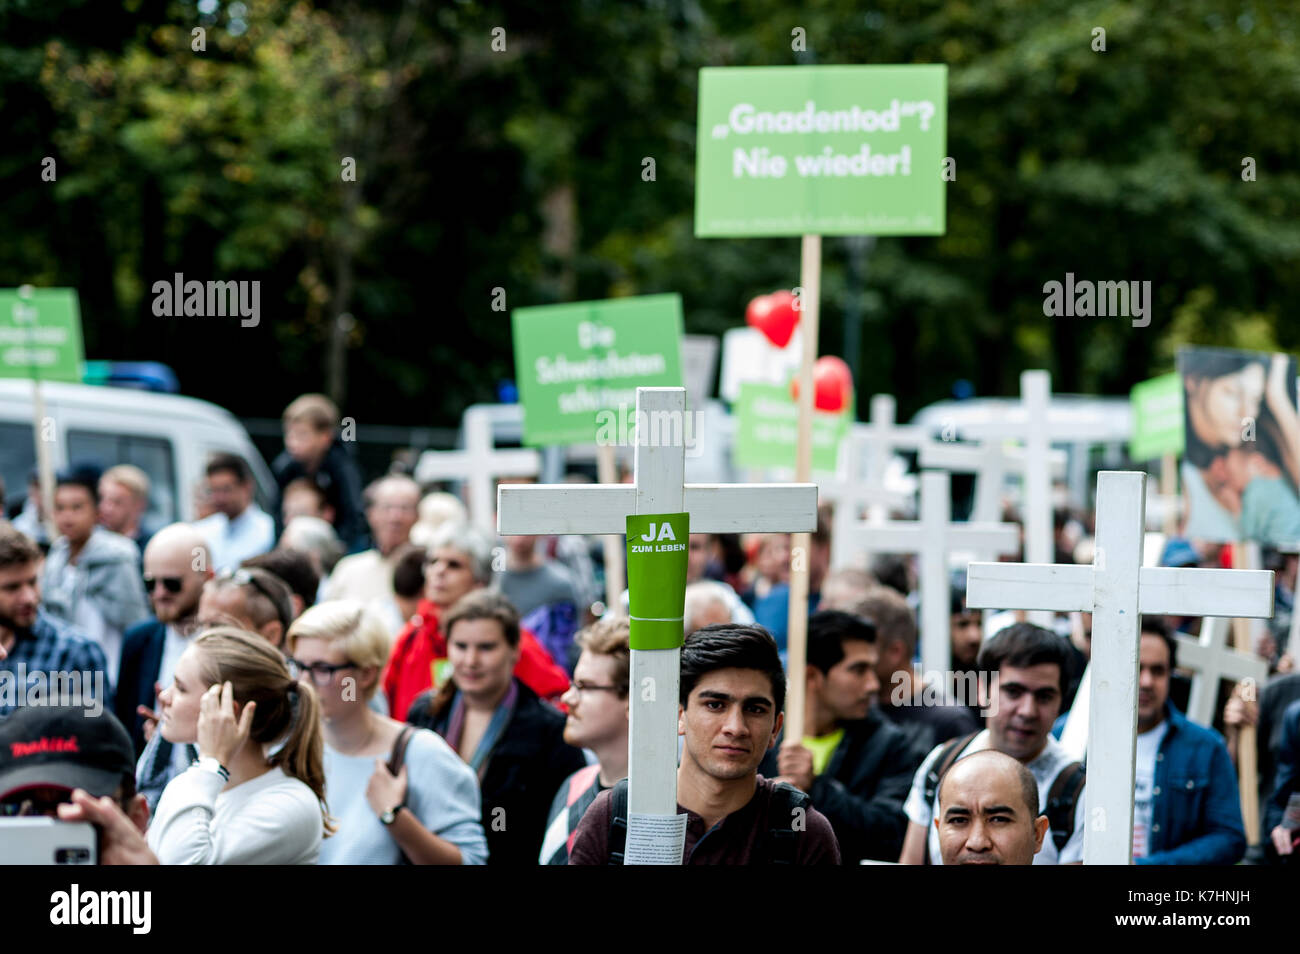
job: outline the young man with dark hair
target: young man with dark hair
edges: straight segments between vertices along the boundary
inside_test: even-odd
[[[42,555],[36,543],[4,521],[0,521],[0,677],[12,681],[25,698],[35,682],[46,690],[40,694],[47,702],[74,673],[80,674],[82,703],[90,705],[88,696],[111,708],[112,696],[105,672],[108,666],[100,646],[41,610],[41,592],[38,571]],[[0,694],[0,720],[8,715],[19,701],[15,694]],[[18,674],[26,671],[25,682],[18,682]]]
[[[426,691],[415,698],[404,718],[413,725],[437,732],[478,775],[482,798],[482,823],[489,849],[488,865],[536,865],[547,825],[550,802],[564,780],[586,763],[581,751],[563,741],[565,718],[513,675],[520,653],[519,615],[501,594],[480,588],[457,601],[442,619],[453,676],[440,689]]]
[[[366,519],[362,507],[362,485],[359,471],[354,458],[338,435],[339,411],[333,401],[321,394],[304,394],[287,405],[282,417],[285,450],[271,463],[280,493],[286,494],[290,485],[304,478],[308,479],[323,493],[331,515],[324,518],[331,522],[350,553],[361,552],[367,545]],[[275,513],[281,513],[281,503],[276,501]]]
[[[844,864],[858,864],[862,859],[893,861],[898,857],[907,825],[902,806],[923,753],[910,746],[903,733],[882,717],[876,703],[878,695],[876,629],[870,622],[846,612],[825,609],[813,615],[808,627],[804,739],[779,742],[777,750],[766,754],[759,773],[788,782],[811,796],[814,807],[828,818],[836,834]]]
[[[276,537],[274,520],[254,502],[255,482],[249,465],[242,457],[227,453],[219,453],[212,456],[205,469],[208,490],[216,512],[194,524],[207,539],[213,562],[213,569],[218,571],[234,569],[245,559],[268,551],[274,547]]]
[[[55,524],[60,534],[50,549],[42,573],[43,606],[48,613],[85,634],[103,648],[109,681],[116,685],[125,630],[149,616],[147,600],[140,582],[140,553],[133,541],[98,524],[98,491],[100,476],[97,468],[80,467],[58,473],[54,500]]]
[[[1157,617],[1143,617],[1140,635],[1133,846],[1135,864],[1231,865],[1242,859],[1246,846],[1236,774],[1224,742],[1216,732],[1187,720],[1169,701],[1170,677],[1176,665],[1176,643],[1165,623]]]
[[[763,863],[838,864],[840,859],[835,835],[827,819],[812,806],[807,796],[793,787],[764,778],[757,771],[764,754],[774,746],[783,721],[785,677],[774,638],[763,628],[755,625],[716,624],[687,635],[681,654],[679,733],[685,739],[677,774],[678,811],[688,815],[682,863],[691,865]],[[626,782],[601,793],[581,821],[570,854],[570,864],[621,864],[626,835]]]
[[[1052,832],[1034,858],[1034,864],[1061,864],[1082,862],[1084,823],[1083,766],[1073,762],[1049,732],[1058,714],[1068,675],[1068,658],[1065,642],[1053,632],[1026,622],[1004,627],[983,645],[975,667],[989,682],[980,686],[981,700],[989,710],[987,729],[935,747],[918,769],[904,808],[910,821],[899,861],[905,864],[941,863],[939,833],[932,823],[938,812],[937,791],[944,774],[962,755],[993,748],[1017,760],[1031,772],[1039,787],[1040,811],[1048,816]]]

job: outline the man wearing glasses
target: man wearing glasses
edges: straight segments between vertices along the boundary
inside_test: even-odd
[[[581,818],[599,794],[627,776],[628,756],[630,654],[629,647],[629,622],[625,617],[599,621],[580,631],[574,639],[582,651],[575,668],[573,684],[561,699],[568,709],[563,737],[565,742],[595,755],[597,761],[572,774],[561,786],[553,802],[539,862],[548,865],[567,865],[571,846]]]
[[[203,587],[199,600],[198,623],[200,629],[221,625],[232,625],[261,636],[278,649],[283,650],[285,636],[294,618],[291,591],[287,584],[268,570],[250,567],[220,573]]]
[[[200,595],[206,581],[213,576],[205,537],[189,524],[175,523],[160,530],[145,548],[143,580],[155,618],[132,627],[125,633],[116,701],[116,716],[131,734],[137,756],[142,753],[157,717],[154,711],[157,693],[171,683],[176,663],[193,638]]]

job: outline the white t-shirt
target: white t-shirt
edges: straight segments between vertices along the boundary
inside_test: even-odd
[[[278,766],[260,776],[223,792],[225,781],[219,774],[194,765],[172,780],[164,790],[147,833],[147,842],[162,864],[214,865],[237,864],[315,865],[324,835],[320,801],[307,785]]]
[[[1153,821],[1154,793],[1157,753],[1168,728],[1168,720],[1163,719],[1156,727],[1136,736],[1136,760],[1134,806],[1133,857],[1144,857],[1149,854],[1148,836]]]
[[[363,552],[346,556],[339,560],[324,586],[323,595],[326,600],[354,599],[362,602],[378,613],[385,622],[391,634],[399,633],[406,622],[402,617],[393,588],[394,556],[384,557],[375,548]]]
[[[158,682],[164,689],[170,686],[174,678],[176,665],[180,658],[191,643],[191,639],[182,635],[175,626],[168,624],[165,628],[164,645],[159,668]]]
[[[910,821],[922,826],[927,832],[930,860],[932,864],[942,864],[938,832],[933,822],[938,812],[938,791],[931,805],[925,803],[925,779],[947,742],[935,747],[917,770],[913,784],[904,806],[904,810]],[[1039,790],[1039,811],[1044,813],[1051,786],[1062,769],[1074,761],[1049,734],[1044,748],[1037,758],[1026,765],[1035,779]],[[1082,861],[1084,832],[1084,795],[1081,787],[1078,797],[1073,833],[1059,856],[1051,832],[1045,836],[1041,850],[1035,855],[1033,863],[1045,865],[1064,864]],[[961,754],[965,755],[991,748],[991,733],[986,729],[978,734]]]

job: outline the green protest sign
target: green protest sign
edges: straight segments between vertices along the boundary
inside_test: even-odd
[[[737,421],[733,460],[737,466],[748,468],[790,468],[794,467],[798,427],[798,407],[787,386],[742,381],[735,407]],[[814,410],[812,429],[812,470],[830,473],[836,470],[840,443],[847,433],[850,422],[848,412],[835,414]]]
[[[893,65],[889,66],[815,66],[701,68],[698,105],[695,234],[700,237],[759,236],[814,234],[939,235],[945,233],[946,65]]]
[[[21,289],[0,289],[0,378],[31,378],[43,380],[81,382],[83,373],[83,347],[76,289],[64,288],[33,288],[25,286]]]
[[[512,316],[514,355],[520,401],[524,409],[524,443],[531,446],[595,443],[602,424],[607,430],[620,409],[635,409],[637,387],[682,387],[681,361],[682,313],[680,295],[667,294],[514,309]]]
[[[627,569],[630,627],[629,645],[632,650],[656,650],[679,648],[684,642],[684,595],[686,584],[689,537],[689,512],[668,514],[628,515],[626,519],[627,553]]]
[[[1168,454],[1182,454],[1184,447],[1184,431],[1183,384],[1180,375],[1176,372],[1163,375],[1137,384],[1131,391],[1131,409],[1133,425],[1133,435],[1130,442],[1130,458],[1137,462],[1153,460]]]

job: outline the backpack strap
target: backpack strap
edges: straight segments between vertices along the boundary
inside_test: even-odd
[[[628,780],[624,778],[617,782],[611,791],[611,813],[608,837],[608,865],[623,865],[627,831],[628,797]]]
[[[411,725],[404,725],[394,743],[388,764],[388,771],[395,776],[400,772],[404,763],[405,753],[410,739],[416,728]]]
[[[979,730],[962,737],[950,740],[943,748],[927,773],[924,782],[924,802],[927,807],[932,805],[943,777],[962,753],[982,730]],[[929,849],[929,831],[927,827],[924,842],[925,849],[923,863],[927,865],[931,864]]]
[[[777,783],[774,787],[769,808],[769,819],[780,819],[785,823],[767,830],[765,849],[767,863],[779,865],[794,865],[796,861],[799,831],[794,828],[795,809],[802,809],[805,820],[811,804],[811,797],[788,783]]]
[[[1079,795],[1084,785],[1086,774],[1083,765],[1079,762],[1072,762],[1059,772],[1050,788],[1044,813],[1049,820],[1050,831],[1059,855],[1074,833],[1076,809]]]

